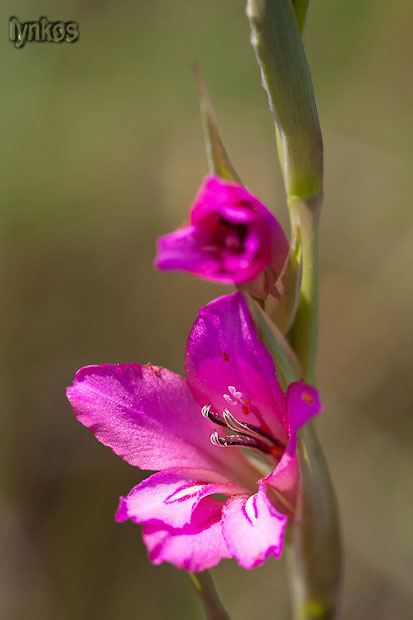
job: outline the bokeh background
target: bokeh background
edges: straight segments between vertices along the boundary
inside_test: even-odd
[[[249,38],[242,0],[174,0],[150,2],[4,0],[1,9],[1,203],[2,351],[0,539],[0,617],[9,620],[203,618],[202,611],[186,575],[170,566],[153,567],[147,560],[138,525],[113,523],[118,498],[139,481],[142,474],[101,446],[75,419],[63,393],[77,368],[90,363],[148,361],[182,372],[186,337],[199,308],[224,290],[182,274],[157,273],[152,266],[155,237],[181,224],[206,167],[197,97],[189,67],[195,59],[202,68],[214,102],[221,132],[235,167],[251,189],[288,225],[283,189],[274,148],[273,126]],[[413,155],[412,4],[410,0],[314,1],[306,41],[326,147],[326,200],[322,219],[319,381],[326,410],[317,424],[340,499],[346,558],[346,577],[340,619],[411,620],[413,609],[413,546],[412,365]],[[289,606],[284,562],[270,561],[249,574],[228,560],[213,571],[222,597],[235,619],[288,618]],[[11,14],[26,22],[45,15],[51,20],[76,20],[80,23],[81,39],[74,45],[30,44],[17,51],[6,36]]]

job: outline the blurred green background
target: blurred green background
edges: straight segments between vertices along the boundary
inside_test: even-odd
[[[283,189],[276,158],[272,122],[250,42],[242,0],[176,0],[145,2],[4,0],[1,9],[1,55],[2,93],[0,102],[2,223],[1,266],[3,293],[1,330],[3,346],[1,450],[0,617],[9,620],[202,618],[202,612],[186,575],[166,564],[155,568],[148,562],[137,525],[113,523],[118,498],[139,481],[142,474],[101,446],[75,419],[63,393],[78,367],[91,363],[133,361],[158,363],[182,373],[186,337],[199,307],[226,290],[180,274],[156,273],[152,266],[155,238],[181,224],[206,168],[197,97],[189,67],[194,59],[200,64],[213,98],[221,132],[234,164],[249,187],[287,223]],[[340,499],[346,552],[346,578],[340,619],[411,620],[413,549],[412,363],[413,157],[412,4],[410,0],[314,0],[306,41],[326,147],[326,198],[322,221],[321,262],[322,271],[319,381],[326,410],[317,424]],[[288,619],[289,607],[284,562],[271,561],[249,573],[227,560],[213,571],[220,591],[234,619]],[[77,20],[81,38],[75,45],[29,44],[17,51],[7,38],[8,18],[13,14],[24,22],[45,15],[51,20]]]

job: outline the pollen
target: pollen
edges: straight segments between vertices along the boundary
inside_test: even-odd
[[[222,354],[224,361],[229,362],[229,357],[226,352],[222,352]]]
[[[150,370],[157,376],[159,376],[161,368],[159,366],[155,366],[150,363],[147,363],[146,365],[149,369]]]
[[[242,405],[241,409],[244,414],[247,415],[249,414],[249,410],[247,406],[246,405]]]
[[[313,397],[312,396],[309,392],[303,392],[301,396],[301,399],[306,403],[310,405],[312,405],[314,401]]]
[[[276,445],[275,445],[270,448],[270,453],[274,456],[278,458],[279,458],[282,456],[283,452],[282,448]]]

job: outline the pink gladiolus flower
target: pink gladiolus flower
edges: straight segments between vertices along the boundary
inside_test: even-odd
[[[279,223],[269,210],[254,196],[241,185],[228,182],[214,176],[206,176],[191,209],[189,225],[163,236],[158,240],[155,264],[159,269],[172,270],[185,270],[205,279],[224,284],[234,284],[241,285],[258,298],[265,298],[270,292],[277,296],[277,290],[273,287],[283,271],[289,250],[288,241]]]
[[[215,300],[201,310],[188,339],[186,355],[186,379],[166,369],[150,365],[124,364],[89,366],[78,371],[73,386],[67,389],[67,395],[79,420],[95,434],[98,439],[129,463],[143,469],[160,470],[133,488],[127,497],[121,497],[116,517],[117,521],[129,519],[143,525],[143,538],[153,564],[169,562],[180,568],[193,572],[209,569],[224,558],[235,558],[242,567],[249,569],[259,565],[270,556],[279,557],[282,551],[284,531],[289,517],[293,516],[300,474],[296,451],[297,429],[321,410],[317,390],[301,382],[291,383],[285,395],[277,382],[272,358],[259,340],[242,294],[234,293]]]

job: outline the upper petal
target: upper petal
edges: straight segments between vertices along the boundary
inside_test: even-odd
[[[229,499],[223,508],[222,525],[224,538],[232,555],[243,568],[250,569],[262,564],[271,554],[278,559],[282,553],[284,533],[288,520],[287,516],[278,512],[267,497],[263,483],[256,494],[249,497],[243,496],[236,496]]]
[[[222,534],[221,522],[222,502],[208,496],[202,500],[194,511],[191,524],[179,529],[169,528],[158,523],[144,523],[143,528],[143,539],[147,547],[151,562],[156,565],[166,561],[179,568],[192,572],[198,572],[209,569],[219,563],[221,559],[231,557],[226,543]]]
[[[283,229],[274,215],[257,197],[240,184],[230,182],[215,176],[210,175],[205,177],[191,210],[191,223],[198,224],[211,212],[218,212],[224,217],[239,223],[247,223],[259,233],[260,241],[260,255],[265,258],[263,266],[271,264],[279,276],[289,251],[289,243]]]
[[[107,364],[100,366],[88,366],[78,371],[72,387],[67,388],[67,396],[78,419],[96,435],[97,439],[129,463],[144,469],[163,469],[177,466],[186,467],[214,468],[220,456],[210,442],[210,424],[201,416],[199,408],[188,387],[185,379],[166,369],[135,364]]]
[[[174,528],[181,528],[191,522],[193,512],[203,497],[213,494],[221,494],[228,495],[245,492],[242,488],[232,483],[223,475],[210,470],[186,468],[175,468],[154,474],[133,488],[127,497],[120,497],[120,502],[116,517],[116,521],[123,521],[130,518],[136,523],[155,521]]]
[[[187,226],[171,233],[161,236],[157,241],[157,254],[154,265],[160,269],[169,270],[185,270],[199,275],[210,276],[217,278],[220,267],[220,262],[216,256],[212,253],[204,252],[203,245],[199,233],[195,226]],[[232,283],[233,279],[223,273],[220,281],[223,283]]]
[[[263,427],[271,431],[276,438],[286,444],[287,439],[287,414],[285,398],[276,378],[274,363],[270,355],[259,339],[249,314],[246,303],[241,294],[234,293],[213,301],[200,311],[188,339],[185,365],[189,386],[200,405],[211,404],[214,411],[221,412],[225,408],[229,409],[234,416],[240,420]]]
[[[290,433],[294,433],[314,416],[322,411],[322,406],[318,392],[315,388],[301,381],[289,384],[286,395],[288,414],[288,421]]]

